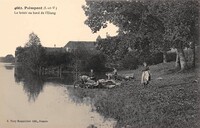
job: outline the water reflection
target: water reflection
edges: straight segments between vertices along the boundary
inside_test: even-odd
[[[57,77],[53,76],[45,77],[44,76],[45,82],[50,82],[58,84],[73,85],[74,82],[76,78],[75,74],[71,73],[64,73],[66,74],[61,74],[61,76]]]
[[[40,128],[54,127],[65,128],[90,128],[94,127],[109,128],[113,127],[115,122],[109,120],[105,120],[100,114],[96,112],[93,103],[94,97],[89,95],[85,95],[86,92],[79,92],[70,85],[74,80],[75,76],[72,74],[66,74],[59,77],[52,76],[44,77],[40,77],[29,72],[28,70],[21,67],[15,67],[14,70],[7,70],[4,65],[0,63],[0,73],[3,74],[0,78],[1,83],[2,87],[0,90],[0,95],[1,101],[0,108],[0,121],[2,121],[1,126],[8,126],[7,120],[19,120],[17,119],[26,120],[32,120],[36,119],[41,120],[46,120],[49,122],[44,124],[26,123],[18,124],[14,123],[10,123],[10,127],[21,128],[37,127]],[[28,100],[26,99],[28,95]]]
[[[15,69],[15,81],[18,83],[22,82],[23,88],[26,93],[28,97],[28,101],[35,101],[40,93],[41,92],[43,91],[44,84],[44,80],[43,78],[28,71],[28,69],[25,69],[19,66],[16,66]]]
[[[21,83],[23,87],[23,88],[26,93],[28,97],[28,101],[35,101],[39,95],[43,90],[45,83],[53,83],[54,86],[58,86],[61,84],[68,85],[66,86],[72,85],[77,78],[76,74],[71,73],[67,73],[59,75],[50,75],[40,76],[32,73],[27,69],[21,66],[15,66],[15,73],[14,71],[15,81],[17,83]],[[75,98],[73,97],[74,95],[76,96],[80,94],[81,96],[80,92],[76,92],[76,90],[71,90],[72,98]],[[105,78],[105,73],[100,73],[96,75],[98,79],[103,78]],[[75,101],[76,102],[81,99],[79,96],[73,100]],[[84,74],[88,74],[86,73],[81,73]]]
[[[15,72],[14,74],[15,78],[15,82],[20,83],[22,83],[24,91],[26,92],[28,96],[28,100],[31,101],[35,101],[40,93],[41,92],[43,91],[44,85],[44,84],[50,82],[48,83],[53,83],[54,86],[57,86],[61,84],[68,85],[73,85],[73,84],[75,80],[75,74],[70,73],[64,74],[63,74],[60,76],[54,75],[50,75],[40,76],[32,73],[27,69],[21,66],[15,66]]]
[[[9,70],[13,70],[14,66],[15,65],[10,64],[6,64],[4,65],[5,69]]]

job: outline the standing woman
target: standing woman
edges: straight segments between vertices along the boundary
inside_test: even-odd
[[[144,66],[142,70],[142,72],[141,83],[145,85],[148,85],[150,80],[151,80],[150,70],[149,67],[145,61],[143,64]]]

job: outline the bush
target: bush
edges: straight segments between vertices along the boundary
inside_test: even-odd
[[[140,55],[139,58],[139,64],[142,64],[143,62],[147,62],[148,65],[153,65],[158,64],[163,62],[163,53],[162,52],[158,52],[156,53],[149,53],[149,55]]]
[[[106,58],[105,55],[104,55],[100,53],[101,54],[96,54],[92,56],[91,57],[87,62],[84,63],[86,63],[84,69],[86,71],[90,71],[90,69],[92,69],[96,72],[99,72],[106,71],[107,68],[105,66],[106,62]]]
[[[139,55],[136,53],[132,52],[128,54],[127,54],[121,62],[122,62],[122,65],[124,69],[130,69],[132,70],[138,68],[138,65],[144,63],[142,62],[146,62],[150,65],[158,64],[163,62],[163,53],[161,52],[157,53],[153,53],[149,55]]]
[[[150,61],[149,64],[153,65],[158,64],[163,62],[163,53],[161,52],[157,53],[155,53],[150,56],[149,61]]]
[[[72,60],[73,55],[70,53],[59,53],[55,52],[55,53],[48,54],[50,53],[44,55],[43,58],[43,62],[45,66],[54,66],[65,65],[69,64]]]
[[[168,52],[166,58],[167,58],[167,62],[176,61],[176,52]]]
[[[124,69],[132,69],[130,70],[135,69],[137,68],[139,63],[138,60],[138,59],[135,53],[131,53],[127,55],[123,58],[125,59],[122,59],[122,65]]]

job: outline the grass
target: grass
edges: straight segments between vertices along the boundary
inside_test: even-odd
[[[140,84],[141,68],[131,71],[121,71],[118,73],[124,75],[133,73],[137,80],[133,81],[123,82],[122,86],[111,89],[77,89],[71,90],[72,95],[78,97],[81,103],[85,97],[90,97],[93,101],[96,111],[106,118],[113,118],[117,121],[116,128],[128,127],[133,128],[196,128],[200,125],[198,121],[200,120],[199,115],[199,88],[198,84],[195,80],[199,80],[196,70],[190,70],[186,72],[182,73],[174,72],[174,63],[167,63],[165,64],[161,64],[150,66],[150,68],[152,75],[152,80],[148,86],[144,86]],[[162,79],[157,79],[158,77],[162,77]]]

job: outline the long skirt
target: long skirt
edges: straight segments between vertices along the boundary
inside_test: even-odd
[[[141,83],[144,84],[148,84],[150,80],[150,75],[149,71],[144,71],[142,72]]]

